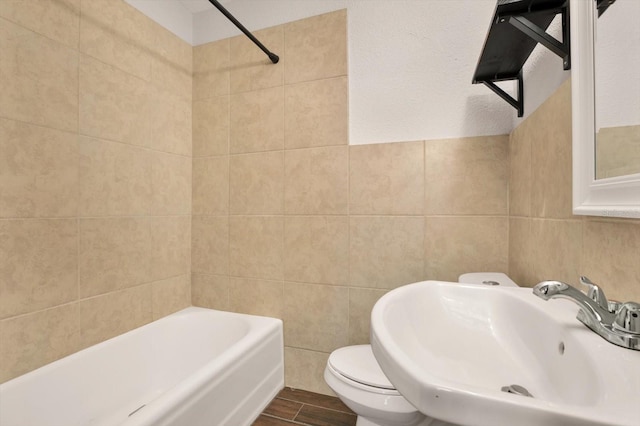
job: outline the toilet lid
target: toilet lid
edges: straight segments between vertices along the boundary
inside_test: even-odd
[[[366,385],[384,389],[395,390],[395,388],[386,377],[378,364],[374,356],[370,345],[358,345],[345,347],[335,350],[330,356],[328,361],[332,368],[344,376],[359,383]]]

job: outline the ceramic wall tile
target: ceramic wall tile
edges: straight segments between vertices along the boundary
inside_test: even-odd
[[[508,229],[509,223],[507,217],[492,217],[472,216],[468,217],[442,216],[440,217],[427,217],[425,228],[425,275],[427,279],[450,281],[457,281],[460,274],[470,272],[506,272],[508,268]]]
[[[0,116],[3,117],[71,132],[78,130],[78,52],[50,39],[0,18],[0,49],[3,58],[0,62]]]
[[[225,155],[229,153],[229,96],[219,96],[217,97],[194,101],[193,104],[193,157],[199,157]]]
[[[283,318],[284,302],[283,283],[280,281],[271,281],[231,277],[229,285],[229,307],[231,311],[253,315],[268,316],[276,318]]]
[[[348,81],[347,77],[313,81],[285,86],[284,105],[285,115],[284,119],[285,125],[284,131],[285,145],[287,149],[335,145],[348,145]]]
[[[171,314],[187,307],[191,306],[191,285],[190,274],[170,278],[152,283],[151,287],[152,295],[152,308],[153,320],[155,320]]]
[[[149,218],[141,217],[116,218],[80,219],[79,224],[79,289],[81,298],[107,293],[151,281],[152,269],[152,260],[154,255]]]
[[[76,304],[67,304],[58,307],[0,321],[0,350],[0,383],[21,375],[75,352],[81,349],[80,334],[78,319],[78,310]]]
[[[379,298],[386,294],[386,290],[381,290],[358,288],[349,288],[349,345],[370,344],[370,328],[371,312],[375,304]]]
[[[112,34],[130,42],[131,44],[150,49],[154,42],[152,30],[153,26],[153,22],[138,10],[124,1],[102,0],[81,0],[81,9],[82,21],[90,21],[103,27],[110,30]]]
[[[295,283],[285,282],[284,287],[284,323],[285,345],[305,349],[329,352],[348,344],[349,296],[347,287]]]
[[[83,54],[80,59],[80,120],[79,129],[81,134],[94,137],[142,146],[147,146],[152,137],[151,92],[149,85],[144,81],[113,67],[100,62]]]
[[[194,306],[204,307],[209,309],[226,310],[230,310],[229,297],[229,276],[194,274],[192,276],[192,302]]]
[[[124,333],[152,321],[153,316],[152,311],[151,284],[147,284],[91,298],[78,301],[79,320],[81,331],[81,347],[87,347]]]
[[[349,186],[349,152],[348,147],[325,147],[285,151],[285,214],[348,214]]]
[[[189,157],[158,152],[150,152],[151,160],[151,185],[153,196],[152,213],[158,215],[187,215],[191,214],[192,189],[192,159]]]
[[[419,142],[380,144],[354,146],[350,147],[350,214],[385,215],[419,215],[423,213],[424,175],[424,142]]]
[[[76,215],[78,202],[78,136],[74,134],[4,119],[0,119],[0,217],[70,217]]]
[[[120,31],[110,23],[104,22],[102,18],[96,16],[101,12],[93,11],[89,15],[85,10],[80,26],[80,36],[79,51],[100,61],[113,66],[125,72],[147,81],[151,80],[151,66],[153,59],[153,53],[149,51],[147,47],[138,43],[135,39],[130,38],[128,34]]]
[[[531,225],[531,249],[533,273],[537,282],[549,279],[559,280],[576,285],[580,275],[582,237],[582,220],[555,220],[533,219]]]
[[[157,216],[153,217],[149,217],[147,221],[150,229],[151,243],[146,252],[151,255],[150,265],[151,271],[147,278],[146,282],[158,280],[179,275],[187,274],[190,270],[191,250],[191,217],[187,216]]]
[[[149,151],[144,149],[125,144],[80,136],[79,141],[79,201],[78,212],[80,216],[101,216],[140,215],[151,214],[153,207],[152,176],[152,159]]]
[[[518,217],[510,217],[509,222],[509,263],[508,276],[520,286],[526,286],[531,287],[537,283],[532,267],[532,251],[533,249],[531,235],[531,219]]]
[[[583,225],[582,262],[579,273],[587,276],[602,287],[606,292],[607,297],[614,300],[640,302],[640,265],[638,261],[638,254],[640,250],[640,221],[616,221],[586,220]]]
[[[153,42],[150,48],[154,50],[163,61],[165,63],[176,67],[176,69],[180,69],[190,76],[193,70],[193,53],[194,47],[188,42],[183,40],[178,36],[158,23],[151,21],[150,23]]]
[[[282,150],[284,146],[284,130],[283,126],[284,102],[283,87],[276,87],[232,95],[230,99],[230,153],[243,153],[274,150]]]
[[[284,38],[284,25],[257,31],[252,34],[280,58],[277,64],[273,64],[269,58],[249,39],[243,35],[237,36],[230,39],[230,62],[231,66],[230,77],[230,87],[231,93],[236,93],[256,90],[283,85],[283,77],[285,65]]]
[[[509,166],[508,136],[490,136],[484,137],[425,141],[425,173],[426,177],[425,200],[425,213],[431,215],[504,215],[508,213],[508,188]]]
[[[242,215],[253,214],[282,214],[283,210],[284,176],[284,153],[280,151],[231,156],[230,161],[230,213]]]
[[[192,209],[194,215],[213,215],[228,214],[229,210],[229,161],[228,157],[211,157],[207,158],[194,158],[192,173],[193,177],[192,186]]]
[[[192,104],[191,100],[162,89],[150,88],[150,97],[152,106],[150,114],[151,130],[151,137],[144,145],[153,149],[185,156],[192,156]]]
[[[183,65],[175,63],[168,59],[155,57],[151,63],[151,82],[156,88],[164,90],[187,101],[191,102],[193,95],[193,77],[191,69],[191,64]]]
[[[419,281],[423,278],[424,270],[423,252],[425,234],[423,217],[373,216],[350,216],[350,286],[361,287],[391,289],[406,284]]]
[[[201,273],[225,275],[229,273],[229,218],[226,216],[193,216],[192,221],[192,261],[191,265],[192,271]]]
[[[0,319],[27,313],[73,301],[78,297],[77,252],[77,227],[75,219],[33,220],[0,220],[0,295]]]
[[[284,248],[284,278],[288,281],[342,285],[348,284],[349,266],[349,221],[348,216],[286,216],[285,221]]]
[[[287,59],[285,80],[287,84],[305,81],[316,80],[331,77],[347,75],[347,13],[345,9],[293,22],[285,25],[285,54]]]
[[[230,216],[229,245],[230,255],[230,275],[238,277],[267,279],[272,280],[279,280],[283,278],[283,218],[279,216]]]
[[[532,170],[531,160],[532,156],[532,145],[536,136],[535,127],[539,124],[533,120],[527,119],[511,133],[509,140],[510,166],[509,185],[509,214],[512,216],[529,217],[531,212]]]
[[[572,218],[572,161],[571,148],[572,140],[571,90],[570,81],[566,81],[546,102],[527,119],[535,122],[535,146],[532,145],[531,206],[531,213],[533,217],[555,218]]]
[[[64,44],[71,48],[77,48],[78,42],[80,15],[80,0],[45,0],[41,1],[23,0],[2,0],[0,4],[0,17],[4,18],[26,28]]]
[[[193,47],[193,100],[205,99],[221,95],[228,95],[230,92],[230,79],[229,75],[230,67],[230,44],[229,39],[225,39]]]
[[[285,365],[285,386],[333,396],[335,395],[322,378],[326,367],[329,355],[328,353],[313,351],[290,347],[285,347],[284,353]]]

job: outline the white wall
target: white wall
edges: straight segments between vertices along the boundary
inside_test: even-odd
[[[509,133],[519,122],[514,109],[483,85],[472,85],[471,81],[496,4],[495,0],[227,0],[223,5],[252,31],[343,8],[348,9],[349,93],[350,144],[358,144],[502,134]],[[547,98],[570,73],[563,73],[560,59],[544,48],[537,48],[525,71],[525,115],[529,114]],[[196,45],[233,36],[241,33],[215,9],[194,14],[192,42]],[[506,83],[505,90],[512,93],[516,84]],[[133,4],[153,0],[126,0]],[[156,2],[158,8],[169,0]]]

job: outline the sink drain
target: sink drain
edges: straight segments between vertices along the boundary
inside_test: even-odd
[[[518,395],[529,397],[533,397],[533,396],[527,389],[522,386],[515,384],[514,384],[507,386],[502,386],[501,391]]]

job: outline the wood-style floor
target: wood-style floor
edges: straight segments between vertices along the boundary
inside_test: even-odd
[[[253,424],[253,426],[288,426],[295,425],[318,426],[356,426],[356,415],[337,398],[311,392],[289,388],[284,388],[276,397]]]

